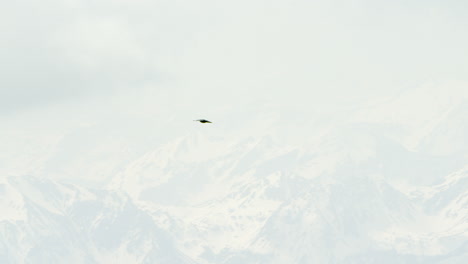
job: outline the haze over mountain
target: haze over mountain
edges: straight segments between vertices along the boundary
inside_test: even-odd
[[[468,172],[466,150],[467,99],[465,90],[455,88],[441,92],[439,86],[408,91],[377,105],[370,104],[354,108],[344,106],[333,111],[303,113],[277,106],[261,107],[255,105],[238,111],[229,109],[224,112],[227,118],[206,126],[186,120],[186,124],[176,124],[178,117],[159,120],[161,138],[128,137],[145,122],[135,121],[133,127],[113,131],[96,129],[96,125],[83,126],[42,139],[36,150],[45,150],[29,154],[30,162],[22,162],[22,167],[28,176],[8,174],[8,167],[3,167],[2,200],[2,261],[6,263],[40,263],[49,261],[81,263],[308,263],[463,263],[467,260],[468,204]],[[12,155],[4,158],[11,171],[22,161],[20,157]],[[184,126],[183,130],[168,136],[161,127]],[[25,134],[12,134],[9,141],[24,140]],[[418,100],[418,108],[409,107],[411,100]],[[432,102],[423,110],[424,102]]]

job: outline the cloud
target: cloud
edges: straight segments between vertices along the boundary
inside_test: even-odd
[[[444,4],[429,2],[420,5],[395,2],[358,1],[351,6],[342,1],[264,1],[215,1],[211,0],[189,1],[118,1],[102,0],[89,2],[47,0],[40,3],[32,1],[5,4],[0,13],[0,24],[3,40],[0,44],[0,55],[2,59],[0,85],[0,113],[11,112],[72,100],[125,93],[147,95],[146,91],[174,102],[182,101],[201,107],[200,100],[234,105],[251,98],[286,102],[292,104],[308,104],[312,101],[332,101],[367,94],[391,93],[405,86],[419,85],[430,79],[463,79],[468,74],[466,65],[468,37],[462,33],[468,25],[468,21],[459,10],[465,8],[453,1]]]
[[[3,62],[0,67],[2,74],[0,81],[0,113],[15,111],[52,103],[97,95],[110,95],[121,89],[138,89],[144,82],[153,82],[158,79],[154,53],[148,50],[149,43],[137,36],[141,32],[135,29],[139,22],[131,23],[132,19],[138,18],[137,12],[130,13],[118,8],[119,4],[99,0],[100,5],[83,6],[78,2],[45,1],[37,4],[29,0],[26,4],[9,3],[1,11],[2,32],[3,40],[0,44],[0,55]],[[149,20],[141,26],[148,29]]]

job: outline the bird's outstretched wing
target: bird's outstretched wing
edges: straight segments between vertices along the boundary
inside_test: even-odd
[[[201,123],[212,123],[212,122],[205,119],[198,119],[193,121],[197,121]]]

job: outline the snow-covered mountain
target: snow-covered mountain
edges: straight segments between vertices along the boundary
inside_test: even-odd
[[[137,138],[125,142],[125,133],[116,133],[105,141],[88,141],[86,146],[71,140],[69,134],[57,141],[41,169],[40,177],[19,176],[2,178],[0,189],[0,225],[0,263],[160,263],[241,264],[248,263],[430,263],[459,264],[468,262],[468,124],[468,95],[459,86],[445,93],[438,87],[423,87],[376,104],[371,103],[357,107],[344,106],[333,111],[313,111],[293,114],[298,109],[284,109],[280,106],[250,108],[228,113],[230,124],[221,122],[182,128],[155,143],[129,148],[130,143],[139,144],[146,140]],[[95,188],[83,187],[66,177],[60,180],[47,179],[47,172],[73,171],[82,166],[84,173],[103,177]],[[63,163],[58,161],[71,148],[83,149],[77,157],[68,155]],[[71,137],[87,136],[87,133],[76,133]],[[256,116],[247,115],[258,109]],[[57,162],[63,167],[54,167]]]
[[[468,186],[464,180],[468,175],[464,169],[444,176],[445,170],[441,170],[430,162],[450,163],[438,165],[445,168],[457,167],[452,162],[408,151],[389,140],[369,136],[365,140],[356,142],[360,147],[343,148],[340,140],[325,143],[319,153],[277,146],[268,139],[242,141],[229,148],[238,150],[229,153],[215,151],[205,156],[206,141],[197,137],[183,139],[145,156],[133,164],[118,177],[112,187],[124,189],[144,207],[156,212],[165,211],[171,220],[166,229],[177,236],[186,253],[204,263],[303,263],[411,263],[437,263],[454,259],[466,259],[463,248],[467,239],[466,202]],[[433,201],[441,199],[437,197],[450,197],[436,208]],[[438,171],[427,174],[429,180],[424,180],[425,172],[430,172],[430,167]],[[443,183],[430,185],[439,176]],[[414,173],[413,179],[407,181],[402,177],[410,177]],[[446,190],[455,187],[457,192]],[[174,155],[162,155],[160,151]],[[163,219],[161,224],[167,223],[168,219]],[[200,155],[193,154],[198,150]]]
[[[2,214],[0,216],[0,263],[183,263],[194,263],[174,246],[171,235],[157,225],[148,214],[140,209],[123,193],[113,192],[102,190],[90,190],[67,184],[61,184],[48,180],[31,177],[11,177],[1,179],[0,188]]]

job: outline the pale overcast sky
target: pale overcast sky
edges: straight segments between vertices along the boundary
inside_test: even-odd
[[[311,102],[338,102],[354,98],[365,98],[369,95],[388,95],[409,87],[419,86],[429,82],[441,82],[466,79],[468,75],[468,15],[467,1],[381,1],[359,0],[355,1],[257,0],[221,1],[208,0],[152,1],[108,0],[86,1],[70,0],[66,1],[46,0],[42,1],[12,1],[4,3],[0,12],[0,50],[2,79],[0,77],[0,110],[2,115],[23,111],[33,111],[53,104],[93,100],[105,102],[110,97],[117,95],[139,97],[150,100],[184,104],[188,108],[205,107],[208,100],[213,107],[241,104],[254,100],[285,104],[307,104]]]

